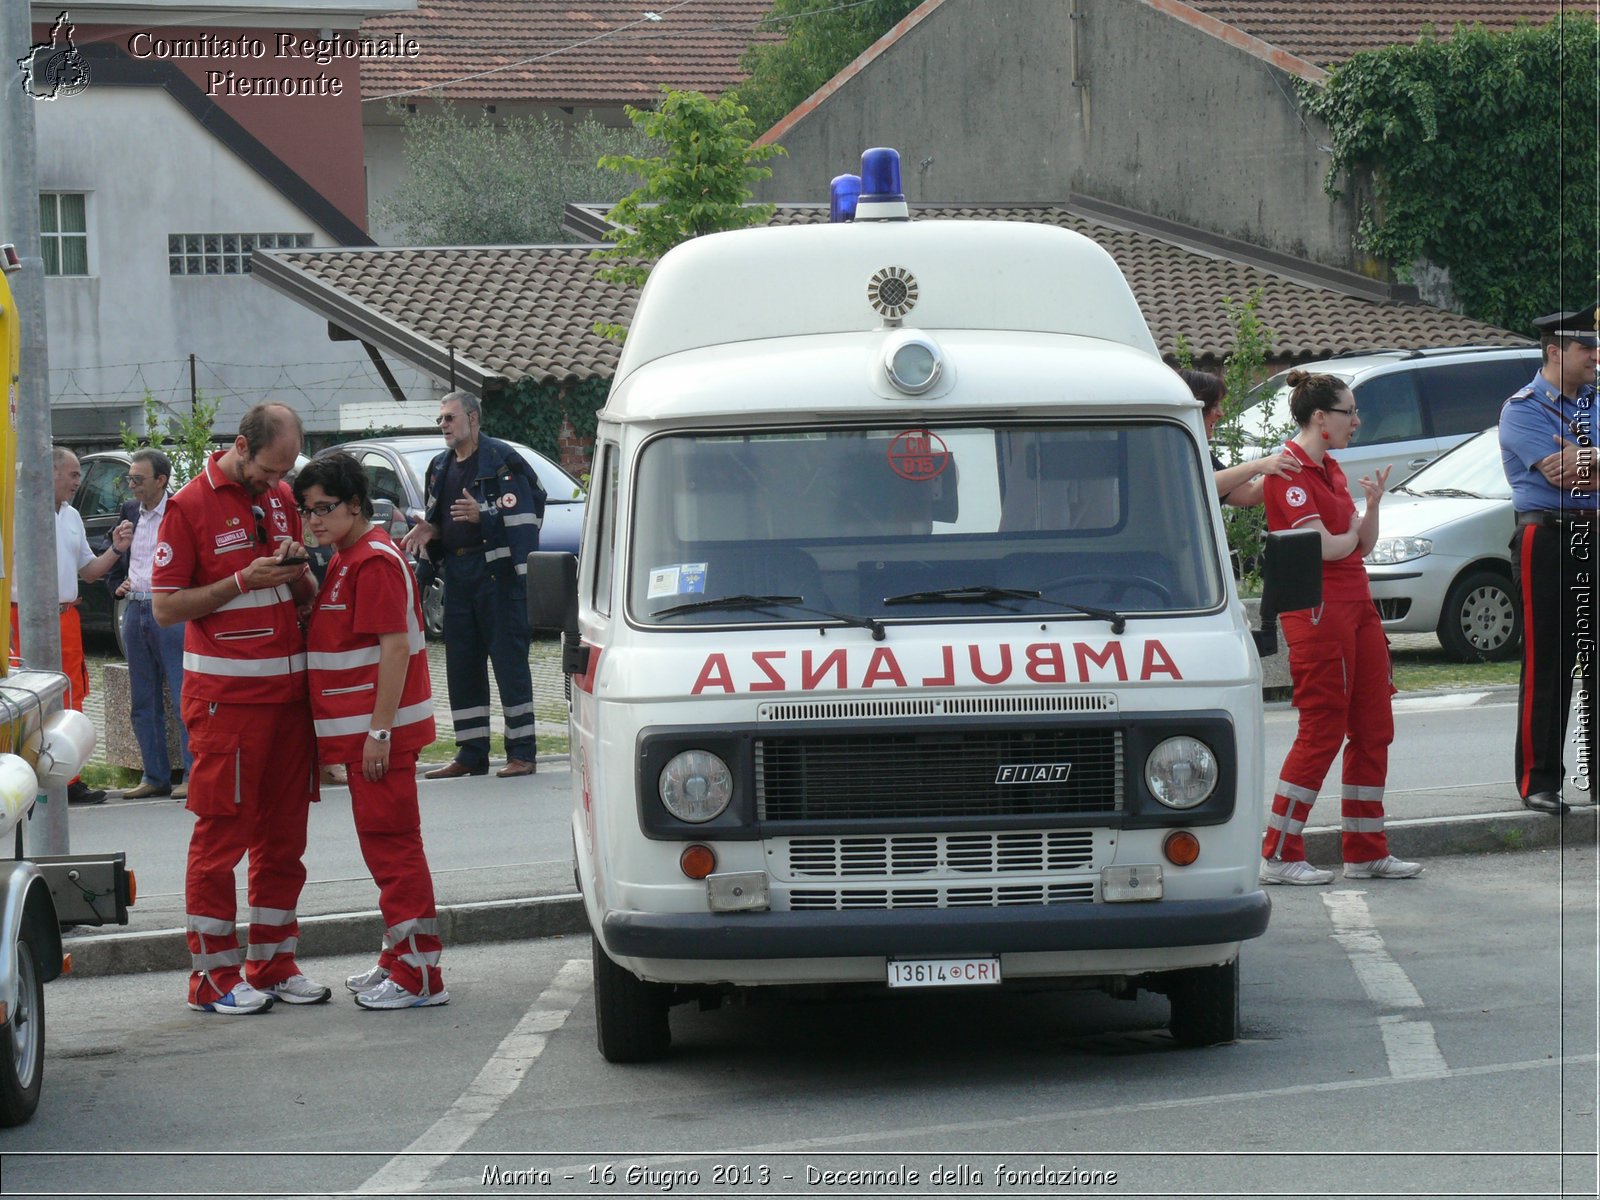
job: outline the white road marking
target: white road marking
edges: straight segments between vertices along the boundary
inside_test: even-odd
[[[1360,982],[1373,1002],[1384,1008],[1422,1008],[1423,1001],[1405,973],[1389,954],[1373,923],[1362,891],[1337,891],[1321,896],[1330,913],[1335,931],[1333,937],[1344,949]]]
[[[1380,1028],[1391,1073],[1395,1078],[1439,1078],[1450,1073],[1438,1046],[1435,1031],[1430,1022],[1413,1020],[1397,1014],[1379,1017]]]
[[[592,967],[587,960],[568,960],[550,984],[498,1046],[480,1072],[440,1119],[358,1188],[358,1194],[393,1195],[415,1193],[511,1098],[548,1043],[548,1036],[560,1028],[591,983]]]

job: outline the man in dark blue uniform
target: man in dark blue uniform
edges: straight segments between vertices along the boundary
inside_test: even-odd
[[[488,665],[492,662],[504,715],[507,762],[496,774],[501,777],[531,775],[536,769],[535,727],[525,589],[527,554],[538,549],[546,495],[529,464],[508,443],[480,434],[481,407],[475,396],[455,391],[442,399],[438,421],[447,446],[430,464],[425,476],[426,518],[406,533],[404,547],[442,572],[444,583],[444,631],[447,682],[458,753],[449,764],[425,774],[428,779],[487,774],[489,762],[490,704]]]
[[[1524,642],[1514,757],[1516,784],[1525,807],[1559,816],[1570,809],[1562,794],[1567,723],[1575,678],[1583,684],[1578,709],[1578,789],[1589,792],[1596,772],[1596,574],[1597,570],[1596,513],[1600,483],[1595,444],[1596,369],[1600,332],[1596,305],[1584,311],[1553,313],[1536,321],[1543,351],[1542,368],[1529,385],[1512,396],[1502,409],[1498,430],[1505,473],[1511,486],[1516,528],[1511,545],[1513,579],[1523,612]]]

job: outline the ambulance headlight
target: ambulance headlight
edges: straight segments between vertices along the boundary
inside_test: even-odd
[[[1207,799],[1215,789],[1219,778],[1219,768],[1216,754],[1203,742],[1190,736],[1178,736],[1164,740],[1153,749],[1145,763],[1145,781],[1152,795],[1165,806],[1181,810],[1195,807]]]
[[[692,823],[702,823],[714,819],[726,810],[733,796],[733,777],[726,763],[714,753],[702,750],[688,750],[678,754],[667,763],[659,777],[658,789],[662,803],[675,818]]]
[[[900,391],[915,395],[927,392],[938,382],[943,372],[943,357],[937,345],[923,335],[907,334],[891,340],[885,351],[885,372],[891,384]]]

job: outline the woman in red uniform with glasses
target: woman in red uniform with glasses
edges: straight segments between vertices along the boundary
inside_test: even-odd
[[[1322,539],[1323,603],[1317,608],[1282,614],[1300,728],[1281,770],[1264,839],[1260,876],[1263,883],[1309,885],[1330,883],[1334,874],[1306,863],[1303,829],[1321,786],[1342,744],[1342,847],[1346,879],[1407,878],[1421,874],[1422,866],[1389,855],[1384,827],[1383,795],[1393,731],[1391,667],[1387,644],[1362,561],[1378,538],[1380,502],[1390,469],[1359,481],[1367,502],[1359,520],[1343,470],[1328,452],[1349,446],[1360,424],[1354,396],[1341,379],[1292,370],[1285,379],[1292,389],[1289,408],[1299,430],[1285,448],[1303,467],[1291,477],[1268,476],[1264,482],[1267,519],[1270,530],[1316,530]]]
[[[307,638],[308,681],[321,762],[346,765],[359,845],[380,892],[380,907],[387,929],[377,965],[345,982],[360,1007],[380,1010],[436,1006],[449,1002],[438,965],[441,950],[432,882],[422,842],[415,770],[418,751],[435,739],[433,707],[419,594],[409,563],[384,530],[373,525],[367,478],[353,456],[339,451],[313,460],[296,477],[293,490],[305,523],[320,544],[335,547],[313,607]]]

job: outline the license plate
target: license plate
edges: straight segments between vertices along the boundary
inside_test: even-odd
[[[998,957],[971,957],[948,959],[889,959],[887,966],[887,982],[889,987],[935,987],[996,985],[1001,982],[1000,964]]]

